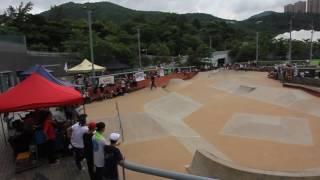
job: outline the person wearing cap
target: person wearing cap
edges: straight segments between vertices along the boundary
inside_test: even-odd
[[[83,135],[89,131],[88,127],[86,125],[86,119],[87,115],[85,114],[84,114],[80,116],[79,121],[68,129],[68,133],[70,137],[71,134],[71,144],[73,149],[75,161],[76,165],[79,170],[84,170],[84,169],[81,164],[81,162],[84,158],[84,146]]]
[[[90,122],[88,125],[89,131],[83,135],[84,147],[84,156],[87,162],[88,170],[89,175],[91,180],[94,180],[94,168],[93,155],[92,138],[95,132],[96,128],[96,123],[94,122]]]
[[[95,179],[98,180],[102,180],[103,178],[104,160],[104,148],[107,144],[107,143],[103,135],[103,134],[105,130],[105,123],[101,122],[100,122],[96,124],[96,132],[93,136],[92,138],[93,150],[93,157],[95,168]]]
[[[104,177],[108,180],[118,180],[119,178],[118,170],[117,165],[124,159],[122,154],[118,148],[116,147],[120,144],[118,142],[120,138],[120,134],[116,133],[111,133],[109,137],[110,143],[110,145],[105,146],[104,150],[105,156],[104,175]]]

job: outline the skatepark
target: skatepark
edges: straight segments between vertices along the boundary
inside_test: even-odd
[[[317,176],[316,172],[320,166],[320,124],[319,120],[320,112],[320,99],[303,91],[281,87],[281,83],[267,78],[267,73],[258,72],[222,71],[201,72],[192,79],[187,81],[175,79],[170,80],[169,84],[164,88],[159,87],[152,91],[148,88],[114,99],[92,103],[85,108],[90,120],[107,122],[107,134],[113,131],[123,132],[124,141],[120,147],[127,160],[145,165],[163,169],[225,179],[231,178],[223,175],[222,170],[228,173],[223,166],[245,172],[250,172],[254,174],[267,174],[300,178],[306,176],[313,178]],[[156,179],[158,178],[127,171],[126,174],[129,179]],[[210,163],[195,158],[212,156],[215,165],[215,169],[210,169]],[[115,105],[118,104],[119,115]]]

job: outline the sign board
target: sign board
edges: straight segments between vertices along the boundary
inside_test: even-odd
[[[164,72],[164,68],[161,67],[159,70],[159,74],[162,78],[163,77],[165,73]]]
[[[134,74],[135,79],[137,82],[145,80],[145,76],[144,72],[138,72]]]
[[[109,84],[114,84],[114,76],[106,76],[104,77],[100,77],[99,80],[99,85],[104,84],[104,85]]]

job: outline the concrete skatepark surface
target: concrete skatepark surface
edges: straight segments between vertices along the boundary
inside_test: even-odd
[[[312,136],[308,124],[305,119],[298,118],[292,117],[279,117],[263,115],[243,114],[235,114],[226,124],[221,134],[248,138],[259,139],[272,141],[290,144],[313,145]]]
[[[165,89],[159,88],[152,91],[147,88],[125,96],[88,105],[86,109],[90,120],[103,121],[107,122],[107,134],[113,131],[119,131],[119,122],[115,106],[115,102],[119,103],[120,117],[124,130],[124,141],[121,146],[127,160],[152,166],[186,173],[185,167],[191,163],[192,156],[199,149],[209,152],[222,159],[237,165],[263,170],[278,171],[306,171],[320,168],[320,99],[299,90],[283,88],[279,82],[267,78],[267,73],[252,72],[220,71],[200,73],[192,79],[187,81],[179,80],[171,80]],[[130,172],[128,179],[160,179],[158,178]]]

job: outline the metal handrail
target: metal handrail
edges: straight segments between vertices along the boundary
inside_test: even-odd
[[[218,180],[211,178],[198,176],[181,173],[165,170],[160,169],[156,168],[149,167],[135,163],[127,161],[124,161],[119,164],[126,169],[128,169],[137,172],[152,175],[165,178],[179,180]]]

